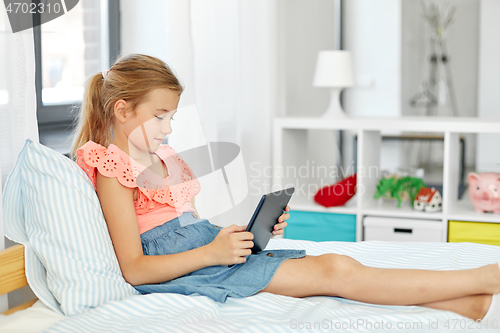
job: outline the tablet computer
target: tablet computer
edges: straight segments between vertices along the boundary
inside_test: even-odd
[[[256,253],[263,250],[267,245],[272,235],[274,225],[278,223],[278,219],[283,213],[294,191],[294,187],[289,188],[277,191],[262,196],[262,197],[247,227],[246,231],[250,231],[254,235],[252,253]]]

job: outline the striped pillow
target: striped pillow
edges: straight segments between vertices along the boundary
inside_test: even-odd
[[[15,167],[7,178],[3,199],[5,231],[7,237],[25,246],[26,275],[29,284],[39,299],[53,310],[68,315],[75,315],[112,300],[119,300],[139,293],[123,279],[114,251],[97,195],[92,184],[81,168],[74,162],[61,154],[28,139],[18,157]]]

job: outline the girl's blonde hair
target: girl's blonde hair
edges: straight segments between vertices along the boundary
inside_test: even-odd
[[[76,150],[90,140],[107,148],[113,139],[111,130],[114,120],[114,105],[120,98],[130,103],[132,113],[136,113],[135,109],[145,98],[148,93],[157,88],[168,88],[182,93],[183,88],[167,64],[155,57],[139,54],[130,54],[119,58],[109,70],[105,78],[102,73],[95,74],[86,82],[84,99],[80,108],[71,149],[71,158],[76,159]]]

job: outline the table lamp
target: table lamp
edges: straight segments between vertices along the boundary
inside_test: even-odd
[[[352,56],[350,51],[340,50],[328,50],[324,51],[320,51],[318,55],[315,74],[313,84],[316,87],[327,87],[331,88],[331,98],[330,103],[326,111],[322,116],[322,118],[345,118],[347,117],[340,104],[340,93],[344,88],[354,86],[354,78],[352,66]]]

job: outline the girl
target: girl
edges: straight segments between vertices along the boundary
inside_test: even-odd
[[[497,263],[473,269],[453,271],[437,271],[402,269],[386,269],[367,267],[350,257],[331,253],[319,256],[306,256],[304,251],[296,250],[263,251],[257,254],[251,254],[252,234],[236,224],[223,228],[211,224],[196,214],[193,198],[200,190],[200,185],[188,167],[172,148],[161,143],[171,131],[171,124],[183,89],[166,64],[160,60],[146,55],[132,54],[121,58],[107,71],[94,75],[88,83],[72,150],[73,156],[90,177],[96,189],[120,267],[126,281],[142,293],[171,292],[186,294],[198,293],[222,302],[229,296],[244,297],[263,292],[299,297],[318,295],[336,296],[369,303],[391,305],[416,305],[451,311],[473,319],[491,320],[500,318],[500,271]],[[273,235],[282,234],[289,216],[288,205],[274,227]]]

